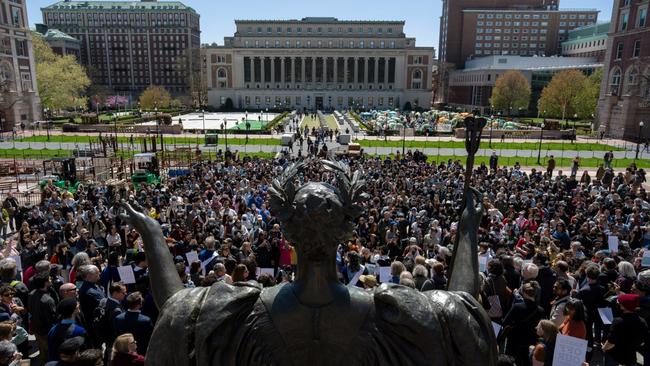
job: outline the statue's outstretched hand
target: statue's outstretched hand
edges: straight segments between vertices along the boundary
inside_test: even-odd
[[[120,213],[120,218],[138,231],[142,236],[149,234],[162,231],[158,222],[144,213],[144,209],[135,201],[130,204],[123,200],[121,202],[121,206],[125,212]]]

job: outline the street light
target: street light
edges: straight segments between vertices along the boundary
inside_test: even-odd
[[[544,122],[541,123],[540,136],[538,152],[537,163],[541,165],[541,151],[543,135],[543,129],[545,126]]]
[[[204,139],[205,140],[206,131],[205,124],[205,112],[204,110],[200,111],[202,112],[203,131]]]
[[[489,148],[492,148],[491,142],[492,138],[492,134],[493,126],[494,115],[493,114],[490,116],[490,127],[489,144]],[[493,113],[494,105],[493,107],[492,105],[492,113]]]
[[[226,152],[228,149],[227,133],[226,126],[227,122],[225,118],[224,118],[222,123],[221,126],[224,134],[225,142],[225,146]]]
[[[265,110],[266,114],[265,119],[265,123],[268,124],[268,106]]]
[[[644,125],[644,123],[645,122],[641,121],[639,123],[639,132],[636,150],[635,160],[638,159],[639,152],[641,140],[642,140],[642,129]]]

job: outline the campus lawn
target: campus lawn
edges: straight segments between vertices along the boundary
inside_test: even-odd
[[[546,142],[542,144],[542,150],[590,151],[624,151],[624,149],[608,145],[596,143],[589,143],[551,142]],[[428,141],[414,140],[406,140],[404,144],[406,148],[452,148],[465,149],[465,143],[461,141],[438,141],[434,140]],[[492,149],[497,150],[539,150],[539,143],[529,142],[498,142],[492,141]],[[402,141],[394,140],[357,140],[364,147],[402,147]],[[482,139],[480,149],[489,149],[489,142]]]
[[[523,167],[539,167],[546,168],[548,158],[543,156],[540,160],[541,164],[537,164],[537,157],[510,157],[500,156],[498,162],[499,165],[513,167],[517,162]],[[641,159],[619,158],[612,161],[612,168],[626,168],[636,161],[637,168],[650,168],[650,159]],[[603,164],[603,160],[599,158],[580,158],[580,169],[587,168],[596,168]],[[427,160],[430,162],[446,162],[450,159],[455,160],[460,160],[463,164],[467,156],[455,156],[429,155]],[[565,158],[555,157],[556,169],[560,168],[568,173],[574,158]],[[489,165],[490,156],[475,156],[475,167],[483,163]]]
[[[68,135],[51,135],[49,140],[44,136],[30,136],[16,141],[31,142],[71,143],[80,143],[99,142],[98,136]],[[178,144],[191,145],[196,144],[197,138],[201,146],[204,142],[202,134],[195,137],[164,137],[165,144],[171,145]],[[280,145],[280,140],[276,138],[258,138],[254,135],[250,135],[247,145],[267,145],[269,146]],[[246,138],[236,138],[228,137],[228,143],[235,145],[246,145]],[[118,137],[118,144],[126,144],[130,142],[130,137]],[[220,143],[224,142],[224,135],[219,133]],[[141,141],[139,137],[134,137],[134,143],[137,144]],[[111,136],[109,133],[103,136]]]

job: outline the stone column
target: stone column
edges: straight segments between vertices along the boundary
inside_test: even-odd
[[[344,57],[344,83],[348,83],[348,78],[347,80],[348,74],[348,57]]]
[[[281,57],[281,64],[280,62],[281,68],[281,83],[285,83],[285,77],[286,63],[286,59],[285,57]]]
[[[379,57],[375,57],[374,60],[374,84],[378,84],[379,66]]]
[[[306,81],[305,82],[306,73],[305,64],[306,58],[302,57],[301,58],[301,82],[303,85]]]
[[[272,57],[269,57],[271,68],[271,83],[277,83],[277,80],[275,80],[275,56],[270,56]]]
[[[354,57],[354,69],[353,82],[356,83],[358,82],[358,57]]]
[[[311,58],[312,62],[312,67],[311,72],[312,70],[312,75],[311,80],[312,78],[312,84],[316,82],[316,57],[313,57]]]
[[[369,59],[370,58],[366,57],[364,59],[364,84],[368,84],[368,69]]]
[[[388,58],[384,58],[384,84],[388,84],[388,63],[389,59]]]

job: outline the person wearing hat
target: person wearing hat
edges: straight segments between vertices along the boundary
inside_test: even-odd
[[[616,300],[622,312],[621,317],[615,317],[612,323],[608,337],[602,348],[608,359],[619,365],[636,365],[636,351],[640,345],[646,342],[648,338],[648,327],[645,321],[635,312],[640,303],[640,296],[637,294],[620,294]]]
[[[59,346],[66,340],[75,337],[82,337],[85,343],[86,331],[82,326],[76,324],[75,319],[76,316],[79,311],[79,304],[76,298],[70,297],[60,301],[57,307],[57,312],[61,320],[57,325],[53,326],[48,335],[48,361],[54,361],[59,360]]]

